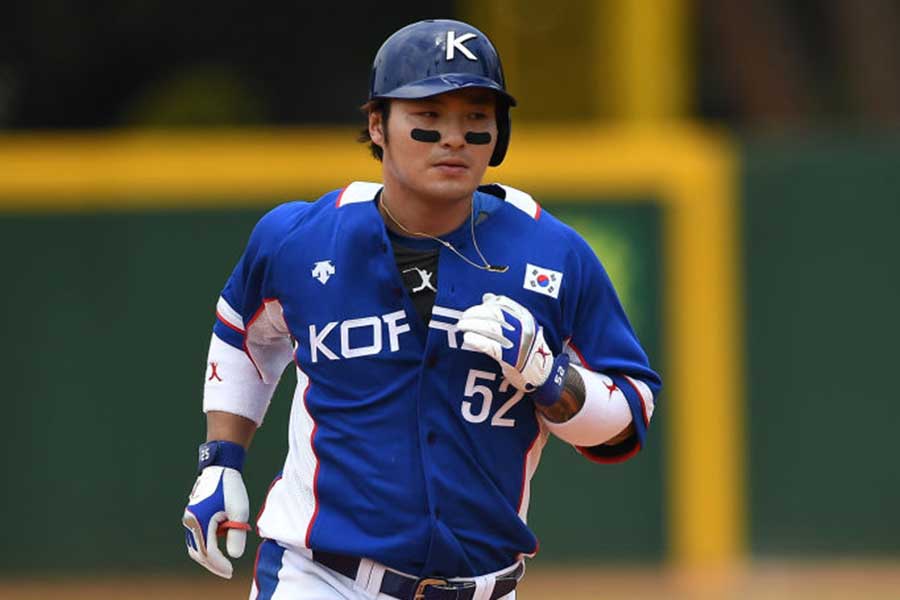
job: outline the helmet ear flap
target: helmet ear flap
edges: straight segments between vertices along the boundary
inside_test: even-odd
[[[504,159],[509,145],[511,130],[511,123],[508,103],[499,100],[497,108],[497,142],[488,165],[494,167],[500,165]]]

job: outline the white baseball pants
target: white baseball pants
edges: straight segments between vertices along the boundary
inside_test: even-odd
[[[385,566],[366,559],[362,560],[357,577],[353,580],[312,560],[310,551],[285,548],[270,540],[264,540],[260,545],[254,569],[254,577],[249,598],[253,600],[395,600],[390,596],[379,593],[382,577],[385,571]],[[490,600],[495,577],[510,570],[505,569],[499,572],[474,578],[477,588],[472,600]],[[514,591],[497,600],[516,600]]]

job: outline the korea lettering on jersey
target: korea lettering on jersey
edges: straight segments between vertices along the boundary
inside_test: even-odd
[[[281,205],[262,218],[222,293],[214,333],[226,343],[246,351],[266,383],[275,383],[289,359],[297,364],[298,382],[290,418],[289,449],[282,473],[270,489],[258,522],[260,534],[284,545],[370,558],[406,573],[465,577],[496,571],[537,550],[538,541],[527,525],[531,480],[548,434],[529,400],[503,380],[498,363],[486,355],[462,348],[462,337],[454,325],[464,309],[479,303],[485,292],[508,295],[529,309],[544,327],[545,338],[554,353],[568,352],[575,363],[609,375],[624,393],[632,410],[636,435],[620,445],[578,449],[596,462],[615,462],[633,455],[643,444],[660,382],[633,332],[603,268],[586,241],[519,190],[496,185],[481,187],[474,197],[476,212],[485,215],[475,228],[481,250],[495,264],[510,265],[505,274],[476,270],[445,249],[440,250],[435,304],[430,322],[422,323],[404,286],[375,199],[381,185],[357,182],[311,203],[297,202]],[[468,222],[444,238],[476,261]]]

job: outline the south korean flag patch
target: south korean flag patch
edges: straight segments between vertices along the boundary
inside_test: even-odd
[[[534,265],[528,263],[526,267],[523,287],[528,290],[555,298],[558,298],[560,288],[563,275],[562,273],[554,270]]]

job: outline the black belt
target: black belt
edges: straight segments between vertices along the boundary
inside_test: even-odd
[[[471,600],[476,590],[475,581],[452,582],[441,578],[417,578],[385,569],[379,592],[402,600]],[[351,579],[356,579],[361,560],[359,558],[325,552],[313,551],[313,560]],[[524,573],[524,565],[521,563],[512,571],[496,578],[494,589],[489,600],[495,600],[513,591]]]

